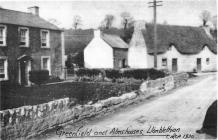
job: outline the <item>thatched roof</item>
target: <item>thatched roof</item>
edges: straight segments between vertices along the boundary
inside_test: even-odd
[[[25,26],[41,28],[56,30],[62,30],[55,25],[49,22],[38,16],[34,15],[30,13],[28,13],[17,11],[11,10],[0,8],[0,23],[7,24],[12,24]]]
[[[171,25],[157,25],[157,43],[158,53],[162,53],[168,50],[168,48],[172,45],[174,45],[180,53],[187,54],[194,54],[198,53],[202,50],[205,45],[207,45],[210,50],[215,53],[217,52],[217,46],[215,41],[207,35],[202,27],[179,26]],[[153,45],[153,24],[146,24],[146,26],[145,30],[142,30],[144,37],[148,50],[149,54],[154,52]]]

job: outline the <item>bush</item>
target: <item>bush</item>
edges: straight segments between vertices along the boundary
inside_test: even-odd
[[[92,77],[93,76],[98,76],[101,72],[101,70],[99,69],[93,69],[81,68],[79,69],[75,72],[77,76],[81,77],[84,76]]]
[[[127,70],[123,71],[123,77],[129,78],[142,79],[155,79],[165,77],[165,73],[162,71],[157,70],[153,69],[129,69],[131,70]]]
[[[115,79],[120,78],[122,77],[122,73],[118,70],[112,69],[105,69],[106,77],[111,79]]]
[[[49,80],[49,71],[47,70],[33,70],[35,71],[30,71],[29,74],[29,79],[31,82],[35,84],[40,85]]]
[[[49,76],[49,78],[46,82],[45,80],[45,83],[50,83],[59,82],[63,81],[57,76]]]

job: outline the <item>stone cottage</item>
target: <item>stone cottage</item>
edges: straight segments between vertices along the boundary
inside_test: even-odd
[[[127,60],[128,46],[119,36],[115,35],[104,34],[99,31],[101,30],[95,30],[94,33],[94,37],[85,48],[84,51],[84,63],[86,68],[112,68],[117,69],[126,67],[128,63]]]
[[[184,72],[199,71],[197,72],[206,71],[216,71],[217,65],[216,66],[217,49],[217,45],[210,34],[207,27],[194,27],[186,26],[164,25],[157,25],[157,69],[167,69],[172,72]],[[154,63],[153,32],[153,24],[147,24],[143,21],[138,21],[135,25],[134,34],[133,32],[132,38],[129,45],[128,58],[128,65],[132,68],[150,68],[154,67]]]
[[[64,52],[64,46],[63,33],[61,29],[45,20],[39,16],[39,7],[36,6],[28,8],[29,12],[28,13],[16,11],[0,8],[0,81],[4,80],[8,80],[12,83],[18,83],[24,85],[30,84],[29,79],[29,71],[34,70],[40,70],[44,69],[48,70],[51,76],[57,76],[63,79],[63,70],[64,62],[63,58]]]

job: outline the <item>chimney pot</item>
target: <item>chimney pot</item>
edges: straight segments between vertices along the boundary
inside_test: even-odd
[[[28,12],[34,15],[39,16],[39,7],[38,6],[34,6],[32,7],[28,7]]]
[[[98,29],[96,30],[94,30],[94,37],[100,37],[101,33],[102,32]]]

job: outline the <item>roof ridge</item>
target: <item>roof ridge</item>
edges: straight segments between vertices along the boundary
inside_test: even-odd
[[[0,8],[0,10],[5,10],[9,11],[22,13],[25,14],[32,14],[32,15],[37,16],[33,14],[29,12],[27,12],[19,11],[10,9]]]
[[[201,26],[194,26],[186,25],[182,25],[168,24],[164,24],[158,23],[157,26],[162,26],[175,27],[183,27],[188,28],[188,27],[192,28],[196,28],[201,29]],[[153,23],[147,23],[144,25],[153,25]]]
[[[34,27],[46,28],[56,30],[62,30],[59,27],[52,23],[42,17],[35,15],[31,13],[18,11],[9,9],[0,8],[0,12],[1,16],[3,13],[3,16],[1,17],[2,21],[1,22],[3,23],[14,24],[27,26]],[[19,20],[15,20],[20,17],[21,19]],[[7,17],[9,18],[6,18]]]

